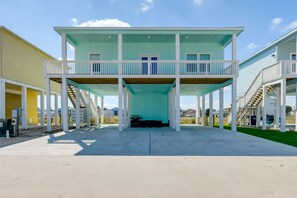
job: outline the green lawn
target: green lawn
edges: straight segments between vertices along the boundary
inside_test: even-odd
[[[237,126],[237,131],[243,133],[266,139],[281,143],[297,147],[297,132],[281,132],[274,130],[264,130],[252,128],[238,127]],[[231,130],[231,126],[224,126],[225,129]],[[216,127],[218,127],[217,125]]]

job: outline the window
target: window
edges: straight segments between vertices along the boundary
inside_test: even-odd
[[[190,62],[186,64],[186,71],[189,73],[193,73],[195,72],[196,74],[197,70],[197,63],[191,62]],[[187,54],[186,56],[186,60],[191,61],[197,61],[197,54]]]
[[[291,69],[294,74],[296,71],[296,54],[295,53],[291,53],[290,58],[291,62],[292,61],[291,65],[292,63]]]
[[[210,65],[209,61],[208,63],[206,62],[210,60],[210,54],[200,54],[200,61],[205,61],[205,63],[200,63],[199,68],[199,72],[203,72],[204,73],[208,72],[209,74],[210,70]]]
[[[100,72],[100,62],[99,64],[100,58],[100,54],[90,54],[90,61],[94,61],[92,64],[92,71],[95,72]]]
[[[142,64],[142,74],[148,74],[149,65],[148,61],[150,60],[151,61],[150,68],[150,74],[155,75],[157,74],[158,65],[157,64],[158,57],[156,56],[142,56],[141,59],[143,61]]]

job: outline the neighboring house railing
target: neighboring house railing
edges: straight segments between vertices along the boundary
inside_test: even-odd
[[[238,61],[222,60],[200,61],[190,61],[182,60],[178,61],[172,60],[161,60],[155,61],[151,60],[147,61],[137,60],[127,60],[119,61],[115,60],[106,61],[72,60],[66,61],[44,61],[44,68],[45,76],[50,75],[55,75],[53,76],[62,75],[78,75],[107,76],[115,75],[132,76],[160,76],[164,75],[169,76],[177,75],[188,76],[209,76],[226,75],[231,76],[238,75]]]
[[[237,103],[237,109],[247,107],[251,101],[260,88],[264,85],[262,84],[268,83],[287,77],[293,77],[297,78],[297,73],[296,69],[297,61],[293,61],[283,60],[284,61],[280,61],[275,64],[261,70],[243,97],[238,98]]]

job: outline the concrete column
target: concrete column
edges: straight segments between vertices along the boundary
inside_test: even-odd
[[[281,105],[280,116],[281,117],[280,130],[281,132],[285,132],[286,128],[286,79],[283,79],[281,83],[281,103],[280,101]]]
[[[4,80],[0,78],[0,119],[4,119],[6,118],[5,111],[6,113],[6,108],[5,93],[5,82]]]
[[[261,104],[258,104],[257,109],[256,122],[256,127],[258,128],[260,125],[261,109]]]
[[[58,119],[59,115],[58,110],[58,96],[56,93],[54,96],[55,102],[54,117],[55,125],[58,125]]]
[[[267,90],[266,86],[263,86],[263,103],[262,118],[262,129],[265,130],[267,129],[267,125],[266,121],[267,122],[266,118],[267,112]]]
[[[209,95],[209,126],[212,127],[213,127],[213,121],[214,123],[213,118],[213,92],[210,92]]]
[[[279,128],[280,126],[280,119],[279,121],[280,115],[280,89],[279,87],[275,87],[276,95],[275,110],[275,123],[274,128]]]
[[[43,128],[44,126],[44,108],[45,110],[44,105],[44,91],[41,91],[40,94],[40,124]]]
[[[27,129],[27,87],[23,86],[21,89],[21,95],[22,93],[21,97],[22,111],[22,127],[23,129]]]
[[[85,116],[83,115],[81,115],[80,110],[80,96],[79,92],[80,94],[80,89],[76,87],[76,129],[80,129],[81,120],[81,116]]]
[[[118,114],[118,119],[119,127],[119,131],[123,131],[122,118],[123,113],[122,112],[123,103],[122,101],[123,95],[122,91],[123,93],[122,80],[123,82],[122,78],[118,78],[118,107],[119,105]]]
[[[176,78],[176,91],[175,95],[176,99],[175,98],[176,114],[175,120],[176,122],[176,131],[180,131],[180,78]]]
[[[90,96],[90,92],[88,92],[87,97],[87,127],[90,127],[91,126],[90,119],[90,100],[91,100]]]
[[[131,121],[130,123],[131,111],[131,94],[132,93],[128,92],[128,119],[127,117],[128,121],[128,127],[130,127]]]
[[[99,118],[98,113],[98,96],[95,95],[94,97],[94,101],[96,109],[95,122],[96,127],[98,124],[98,116]]]
[[[68,125],[68,104],[67,87],[67,82],[65,77],[62,77],[62,95],[61,99],[62,103],[61,101],[62,109],[62,119],[63,131],[67,132],[68,130],[69,132]]]
[[[176,128],[176,124],[175,119],[176,121],[175,117],[176,113],[176,107],[175,102],[176,104],[175,100],[176,102],[175,92],[176,94],[176,88],[173,88],[172,91],[172,116],[171,114],[172,118],[172,128],[174,129]]]
[[[127,129],[127,90],[128,89],[124,88],[124,129]]]
[[[224,87],[220,87],[219,94],[219,107],[220,105],[219,110],[220,108],[219,117],[219,128],[222,129],[224,128]]]
[[[247,114],[247,110],[246,113],[244,115],[244,124],[243,122],[245,128],[247,125],[246,126]]]
[[[47,132],[51,132],[51,86],[50,79],[48,78],[46,78],[46,101],[47,117]]]
[[[102,96],[101,99],[101,124],[104,124],[104,96]]]
[[[232,99],[231,104],[232,102],[231,109],[232,113],[231,126],[231,130],[233,131],[237,131],[236,120],[236,104],[237,100],[236,102],[237,88],[237,78],[233,78],[232,87]]]
[[[196,101],[197,99],[196,103],[197,101],[196,108],[196,125],[199,125],[200,109],[200,96],[196,96]]]
[[[202,116],[202,124],[201,122],[202,126],[205,126],[205,95],[203,95],[202,98],[202,112],[201,112],[202,114],[201,118]]]
[[[168,107],[169,122],[169,127],[172,127],[172,108],[171,110],[172,104],[172,99],[171,90],[168,94],[168,104],[169,102]]]

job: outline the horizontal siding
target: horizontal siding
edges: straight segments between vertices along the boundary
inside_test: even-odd
[[[258,74],[262,69],[270,66],[276,63],[277,62],[276,58],[271,55],[276,53],[275,47],[268,50],[247,61],[240,65],[239,75],[237,83],[237,92],[238,96],[243,95],[248,89]]]
[[[46,88],[43,69],[43,60],[53,60],[50,56],[45,55],[45,54],[38,50],[30,44],[22,40],[6,31],[2,30],[2,41],[1,45],[2,47],[2,77],[15,81],[41,88],[45,89]],[[60,93],[60,87],[57,83],[52,83],[52,90]]]

